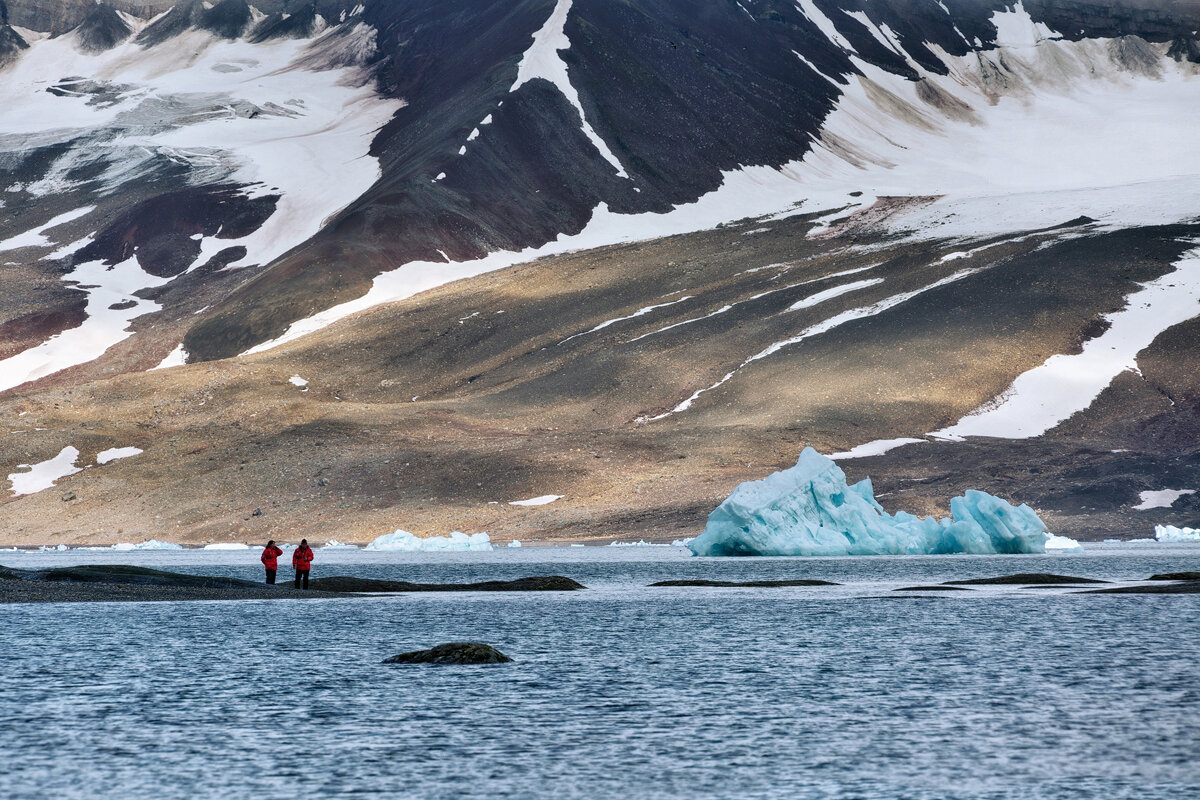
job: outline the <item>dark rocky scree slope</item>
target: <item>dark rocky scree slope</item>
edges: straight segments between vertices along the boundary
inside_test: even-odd
[[[133,445],[145,453],[65,478],[54,488],[0,505],[9,544],[113,542],[152,538],[191,542],[285,539],[365,541],[400,526],[420,534],[486,530],[496,538],[680,538],[700,532],[705,516],[739,483],[791,464],[806,443],[830,454],[868,440],[938,431],[1001,392],[1021,373],[1056,353],[1073,351],[1138,284],[1166,274],[1200,226],[1167,226],[1058,240],[1054,230],[995,245],[966,260],[940,262],[953,243],[894,243],[866,252],[848,249],[848,237],[810,238],[810,215],[766,223],[754,221],[695,234],[543,259],[387,305],[271,352],[0,399],[0,413],[30,434],[0,436],[0,463],[36,463],[74,445],[86,465],[104,448]],[[1037,439],[925,443],[842,464],[853,482],[869,475],[887,508],[944,515],[949,497],[980,487],[1037,509],[1055,531],[1083,539],[1146,536],[1155,523],[1197,524],[1200,498],[1188,494],[1168,509],[1134,511],[1141,491],[1200,485],[1200,321],[1170,328],[1139,356],[1140,374],[1124,373],[1085,411]],[[651,424],[637,418],[662,412],[768,345],[822,318],[929,282],[967,265],[979,273],[749,366],[686,412]],[[852,278],[833,276],[876,262],[883,283],[813,309],[783,313],[792,303]],[[666,291],[691,300],[587,334],[600,323],[659,302]],[[519,508],[504,502],[547,494],[567,496],[546,506]],[[656,333],[731,304],[731,311]],[[310,380],[304,391],[288,382],[295,374]]]
[[[1,464],[35,463],[72,444],[88,459],[104,447],[138,445],[144,456],[59,482],[75,499],[53,490],[5,503],[13,542],[147,536],[203,541],[292,532],[361,540],[404,523],[417,532],[487,529],[502,535],[688,534],[736,483],[790,463],[803,443],[831,452],[866,440],[937,430],[1003,391],[1020,372],[1095,335],[1137,282],[1159,277],[1199,231],[1193,225],[1119,232],[1052,243],[1044,237],[997,248],[971,262],[997,265],[976,277],[806,344],[795,354],[754,364],[685,418],[639,426],[805,321],[779,314],[808,289],[756,299],[770,273],[741,274],[773,263],[821,280],[868,262],[848,248],[871,240],[869,230],[806,239],[812,220],[800,214],[752,237],[760,223],[546,260],[427,293],[269,355],[228,359],[299,318],[363,293],[374,275],[412,259],[473,258],[492,248],[525,248],[580,229],[598,202],[623,212],[664,210],[717,187],[722,169],[791,161],[806,152],[839,91],[792,54],[792,50],[835,79],[855,73],[853,62],[790,3],[575,0],[566,27],[572,46],[564,55],[588,118],[631,176],[623,180],[583,135],[577,113],[550,83],[534,79],[510,94],[520,58],[554,2],[373,3],[334,32],[346,36],[361,22],[376,30],[368,77],[381,93],[407,101],[373,140],[383,177],[317,235],[271,265],[224,273],[237,248],[148,295],[165,306],[101,369],[80,366],[3,398],[6,415],[45,434],[0,439]],[[1130,512],[1140,490],[1200,485],[1200,373],[1196,321],[1169,330],[1085,412],[1038,440],[923,445],[846,465],[853,479],[869,473],[898,506],[928,514],[961,489],[978,485],[1035,505],[1060,530],[1084,537],[1143,534],[1153,521],[1196,522],[1195,495],[1168,511]],[[257,229],[276,207],[272,194],[248,198],[236,185],[209,183],[164,158],[116,196],[72,196],[44,209],[18,191],[6,207],[28,215],[5,236],[92,201],[99,208],[77,223],[97,236],[72,258],[117,262],[134,253],[148,275],[175,277],[198,253],[195,235],[235,237]],[[997,33],[988,20],[1002,2],[950,2],[953,18],[932,1],[816,0],[864,60],[908,78],[913,69],[845,11],[860,11],[895,30],[911,59],[934,73],[946,69],[922,41],[962,55],[978,37],[985,58]],[[1067,37],[1134,36],[1169,45],[1172,58],[1196,60],[1200,11],[1187,4],[1026,2],[1026,10]],[[243,0],[183,3],[135,35],[139,48],[165,47],[193,28],[249,42],[310,34],[317,14],[335,24],[352,3],[254,4],[269,16],[254,22]],[[59,284],[70,257],[25,291],[14,281],[0,303],[0,356],[9,356],[82,319],[82,294]],[[94,48],[125,40],[123,10],[148,18],[167,5],[12,3],[12,24],[60,33],[74,29]],[[949,245],[879,243],[888,283],[873,298],[924,284]],[[91,381],[154,365],[176,343],[152,332],[159,320],[168,321],[199,364],[182,370]],[[698,297],[657,317],[559,344],[603,321],[661,301],[671,291]],[[56,144],[0,163],[0,180],[27,182],[59,154]],[[566,488],[576,499],[524,512],[489,504]],[[659,338],[637,337],[731,302],[738,310]],[[19,57],[25,41],[7,24],[0,28],[0,60]],[[488,113],[494,118],[461,158],[457,150]],[[296,372],[313,379],[303,396],[285,383]],[[245,515],[271,497],[263,518]]]
[[[618,212],[663,211],[718,187],[722,172],[743,165],[781,165],[805,155],[840,90],[793,55],[840,81],[858,71],[846,54],[790,1],[698,2],[691,0],[575,0],[565,26],[572,47],[563,55],[590,122],[631,176],[624,180],[586,139],[576,111],[548,81],[533,79],[510,94],[520,58],[554,6],[553,0],[394,3],[372,0],[341,26],[347,36],[361,23],[376,31],[367,64],[380,93],[406,101],[371,145],[383,171],[380,180],[317,235],[271,265],[231,275],[219,269],[243,254],[231,247],[202,268],[154,293],[163,327],[181,335],[192,362],[230,356],[280,334],[297,319],[364,293],[374,275],[409,261],[476,258],[491,250],[536,246],[581,229],[599,202]],[[85,49],[104,49],[125,40],[132,31],[115,9],[157,19],[135,38],[142,48],[169,47],[176,37],[196,28],[230,40],[309,35],[316,14],[335,25],[357,2],[256,2],[266,17],[255,21],[246,0],[222,0],[208,8],[198,0],[169,4],[123,0],[107,4],[10,0],[12,24],[59,34],[75,28]],[[98,211],[76,224],[145,251],[151,275],[174,275],[199,252],[193,234],[262,223],[261,214],[247,214],[225,186],[207,185],[170,158],[160,158],[137,184],[123,187],[119,197],[101,196]],[[986,54],[997,33],[988,18],[1006,2],[954,2],[951,17],[933,0],[819,0],[817,4],[864,60],[902,76],[917,78],[912,67],[848,12],[859,11],[895,32],[910,59],[936,74],[947,70],[925,43],[962,56],[977,38]],[[1032,1],[1025,8],[1069,37],[1132,36],[1171,44],[1177,58],[1196,58],[1200,10],[1187,5],[1132,0],[1121,4]],[[3,338],[18,352],[79,319],[82,299],[50,278],[0,309]],[[0,163],[0,181],[29,180],[61,153],[58,145],[26,152],[17,166]],[[19,230],[96,199],[84,192],[68,201],[39,203],[39,213],[10,217]],[[10,27],[0,28],[0,63],[24,44]],[[135,360],[101,371],[78,370],[65,380],[148,366]],[[493,117],[463,157],[457,151],[488,114]],[[120,252],[90,248],[73,259],[124,257]],[[19,210],[35,201],[18,193],[8,205]]]

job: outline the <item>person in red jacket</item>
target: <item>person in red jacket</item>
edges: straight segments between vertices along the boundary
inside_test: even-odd
[[[274,540],[269,540],[260,557],[266,572],[266,583],[272,585],[276,582],[277,560],[278,556],[284,552],[275,544]]]
[[[303,539],[293,554],[292,561],[293,567],[295,571],[295,589],[308,589],[310,567],[313,560],[313,552],[309,546],[306,539]]]

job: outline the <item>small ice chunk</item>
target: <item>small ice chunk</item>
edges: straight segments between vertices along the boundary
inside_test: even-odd
[[[96,457],[96,463],[102,465],[120,459],[135,456],[142,453],[143,449],[131,447],[112,448],[99,452]]]
[[[920,518],[902,511],[890,516],[875,500],[869,478],[849,487],[843,471],[831,460],[808,446],[794,467],[775,473],[762,480],[743,483],[709,516],[705,531],[687,546],[697,556],[767,555],[816,556],[854,555],[1043,553],[1045,549],[1045,525],[1028,506],[1014,507],[998,497],[973,489],[951,501],[952,519]]]
[[[297,374],[289,378],[289,383],[295,386],[299,387],[303,387],[307,386],[308,382],[306,379],[304,379]]]
[[[448,537],[437,536],[422,538],[398,528],[394,533],[379,536],[363,549],[371,551],[414,552],[447,551],[488,551],[493,550],[488,533],[465,534],[457,531],[451,532]]]
[[[524,500],[514,501],[509,502],[510,505],[521,506],[538,506],[548,504],[560,499],[565,496],[559,495],[544,495]]]
[[[208,550],[220,550],[224,551],[241,550],[246,550],[250,549],[250,546],[244,543],[234,543],[215,543],[206,545],[201,549]]]
[[[1175,490],[1171,489],[1165,489],[1156,491],[1142,491],[1139,495],[1140,504],[1131,507],[1135,510],[1147,510],[1157,508],[1167,508],[1172,506],[1176,500],[1185,495],[1195,494],[1196,490],[1190,489]]]
[[[1160,542],[1200,542],[1200,529],[1196,529],[1187,527],[1182,528],[1171,525],[1155,525],[1155,539]]]
[[[133,543],[120,543],[113,545],[110,549],[116,551],[151,550],[183,550],[182,546],[178,544],[152,539],[135,544]]]
[[[518,540],[514,539],[508,543],[507,547],[512,548],[518,548],[522,547],[522,543]]]
[[[342,543],[336,540],[330,540],[320,549],[325,550],[356,550],[359,548],[354,545]]]
[[[82,471],[75,465],[80,452],[73,446],[67,446],[61,450],[57,456],[39,463],[18,465],[17,469],[28,469],[28,472],[17,472],[7,475],[12,487],[11,491],[14,496],[32,494],[54,486],[56,481],[64,477]]]
[[[1046,551],[1082,551],[1083,547],[1079,542],[1071,538],[1057,535],[1047,532],[1044,546]]]

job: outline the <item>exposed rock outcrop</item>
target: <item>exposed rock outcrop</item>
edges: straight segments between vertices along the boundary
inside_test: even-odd
[[[487,644],[474,642],[453,642],[438,645],[430,649],[399,654],[386,659],[381,663],[414,664],[467,665],[508,663],[514,660]]]

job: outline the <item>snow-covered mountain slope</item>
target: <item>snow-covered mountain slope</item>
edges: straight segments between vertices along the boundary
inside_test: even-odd
[[[199,448],[216,426],[274,402],[225,359],[304,376],[315,366],[331,383],[285,401],[289,428],[256,431],[255,442],[275,441],[281,477],[305,426],[333,424],[311,403],[353,397],[382,410],[340,425],[376,429],[382,418],[439,436],[422,415],[457,408],[468,430],[568,429],[583,438],[592,424],[625,447],[629,477],[661,468],[644,447],[673,453],[711,446],[711,462],[691,477],[733,479],[718,463],[787,463],[799,441],[858,455],[923,441],[931,472],[952,462],[964,476],[1013,457],[1001,444],[980,455],[978,436],[1006,437],[1040,453],[1048,505],[1068,516],[1086,506],[1051,442],[1070,433],[1095,455],[1156,445],[1164,453],[1194,455],[1196,365],[1182,345],[1197,325],[1200,151],[1190,142],[1200,120],[1200,9],[1162,2],[859,0],[506,0],[281,3],[78,4],[11,1],[0,34],[0,108],[0,202],[0,385],[13,409],[32,409],[85,385],[91,406],[147,411],[99,378],[191,363],[126,379],[143,391],[177,395]],[[451,483],[477,442],[450,438],[423,490]],[[623,482],[579,478],[617,520],[650,500],[622,497]],[[508,480],[561,445],[548,438],[504,461]],[[1164,463],[1152,458],[1122,478],[1114,499],[1164,487],[1139,484]],[[204,389],[231,417],[192,403],[201,362],[219,375]],[[12,463],[37,463],[78,442],[47,437]],[[676,486],[653,502],[677,503],[688,520],[708,501]],[[247,456],[245,438],[233,431],[218,446]],[[880,480],[898,479],[901,461],[892,448]],[[513,496],[565,488],[519,481]],[[347,481],[367,498],[366,479],[345,463]],[[144,465],[166,457],[138,439]],[[1168,352],[1179,366],[1174,376],[1155,369]],[[459,511],[475,502],[463,483]]]

